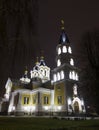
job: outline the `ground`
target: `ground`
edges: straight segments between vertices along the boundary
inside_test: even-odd
[[[62,118],[62,119],[53,118],[49,118],[35,117],[36,118],[32,117],[0,117],[0,130],[99,130],[99,119],[81,120],[70,120]]]

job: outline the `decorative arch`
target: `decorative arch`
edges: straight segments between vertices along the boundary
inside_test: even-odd
[[[78,97],[75,97],[72,104],[73,109],[74,113],[81,113],[82,112],[81,101]]]

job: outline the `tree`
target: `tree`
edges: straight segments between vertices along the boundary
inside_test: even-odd
[[[2,90],[2,87],[4,87],[6,81],[9,76],[12,78],[19,78],[22,74],[24,71],[24,67],[26,66],[30,69],[32,65],[33,60],[32,62],[34,56],[38,54],[35,54],[38,46],[38,8],[39,8],[38,4],[38,0],[0,0],[0,90]]]
[[[84,52],[86,59],[85,58],[86,64],[85,68],[84,66],[81,73],[81,78],[83,90],[85,94],[85,98],[87,105],[90,105],[92,109],[93,107],[95,111],[99,113],[99,102],[98,104],[99,100],[99,30],[97,29],[90,31],[85,33],[83,37],[82,41]]]

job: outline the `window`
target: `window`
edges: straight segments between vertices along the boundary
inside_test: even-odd
[[[58,54],[61,54],[61,48],[58,48]]]
[[[59,58],[57,61],[57,66],[60,66],[61,64],[61,62]]]
[[[68,51],[71,55],[72,52],[71,47],[68,47]]]
[[[74,61],[71,57],[70,61],[70,65],[72,65],[73,67],[74,63]]]
[[[57,76],[58,80],[60,80],[60,73],[58,71]]]
[[[62,96],[58,96],[57,98],[57,102],[58,104],[62,104]]]
[[[70,70],[69,77],[71,80],[72,78],[72,72]]]
[[[41,71],[40,69],[42,75],[44,75],[44,71],[41,67]]]
[[[74,71],[72,72],[73,80],[75,80],[75,72]]]
[[[76,72],[76,80],[78,80],[78,74]]]
[[[56,74],[54,74],[54,78],[53,76],[54,80],[55,83],[57,80]]]
[[[49,104],[49,98],[46,96],[44,96],[44,104]]]
[[[78,80],[78,74],[74,71],[70,71],[69,76],[69,78],[74,80]]]
[[[45,69],[45,77],[47,75],[47,71]]]
[[[66,53],[67,51],[67,50],[66,46],[63,46],[63,53]]]
[[[65,72],[61,71],[61,79],[64,79],[64,73]]]
[[[24,97],[24,104],[29,104],[29,97]]]

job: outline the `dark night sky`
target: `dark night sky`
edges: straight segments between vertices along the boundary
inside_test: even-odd
[[[41,48],[44,49],[46,55],[45,56],[48,62],[49,67],[54,65],[52,64],[55,60],[55,50],[56,46],[58,43],[60,32],[60,20],[63,19],[64,19],[65,23],[65,30],[67,33],[69,37],[70,42],[73,49],[73,53],[77,53],[79,54],[81,50],[81,46],[80,44],[81,38],[84,32],[88,30],[91,30],[95,28],[99,28],[99,1],[97,0],[57,0],[42,0],[40,1],[39,20],[39,43]]]
[[[0,55],[0,59],[2,62],[0,66],[0,84],[3,88],[2,83],[4,84],[7,79],[8,76],[12,75],[15,77],[13,78],[18,78],[22,76],[25,66],[26,65],[31,70],[35,62],[36,56],[40,56],[42,49],[44,53],[45,60],[48,66],[52,68],[56,66],[55,61],[56,47],[59,41],[59,37],[61,29],[60,30],[61,25],[60,23],[61,19],[64,19],[65,23],[65,29],[71,43],[72,48],[73,52],[76,56],[80,54],[82,50],[80,42],[82,36],[85,31],[90,30],[94,28],[99,28],[99,0],[45,0],[39,0],[39,7],[35,7],[37,0],[21,0],[17,1],[9,0],[5,0],[6,4],[2,3],[5,1],[1,0],[0,3],[1,12],[0,13]],[[36,26],[38,29],[38,43],[35,39],[37,38],[35,34],[35,30]],[[13,57],[14,47],[16,48],[15,55],[16,58]],[[10,9],[10,11],[4,11],[3,6],[4,5],[5,9]],[[16,41],[17,34],[18,34],[18,40],[20,41]],[[38,19],[37,17],[37,12],[39,17]],[[7,30],[7,33],[3,33],[3,31],[6,32]],[[13,64],[15,64],[15,67],[13,67]],[[17,47],[15,47],[16,43]],[[37,24],[33,24],[36,23],[37,21]],[[8,47],[9,50],[7,50]],[[38,28],[37,26],[38,23]],[[11,75],[10,73],[11,70]],[[5,48],[6,45],[6,49]]]

